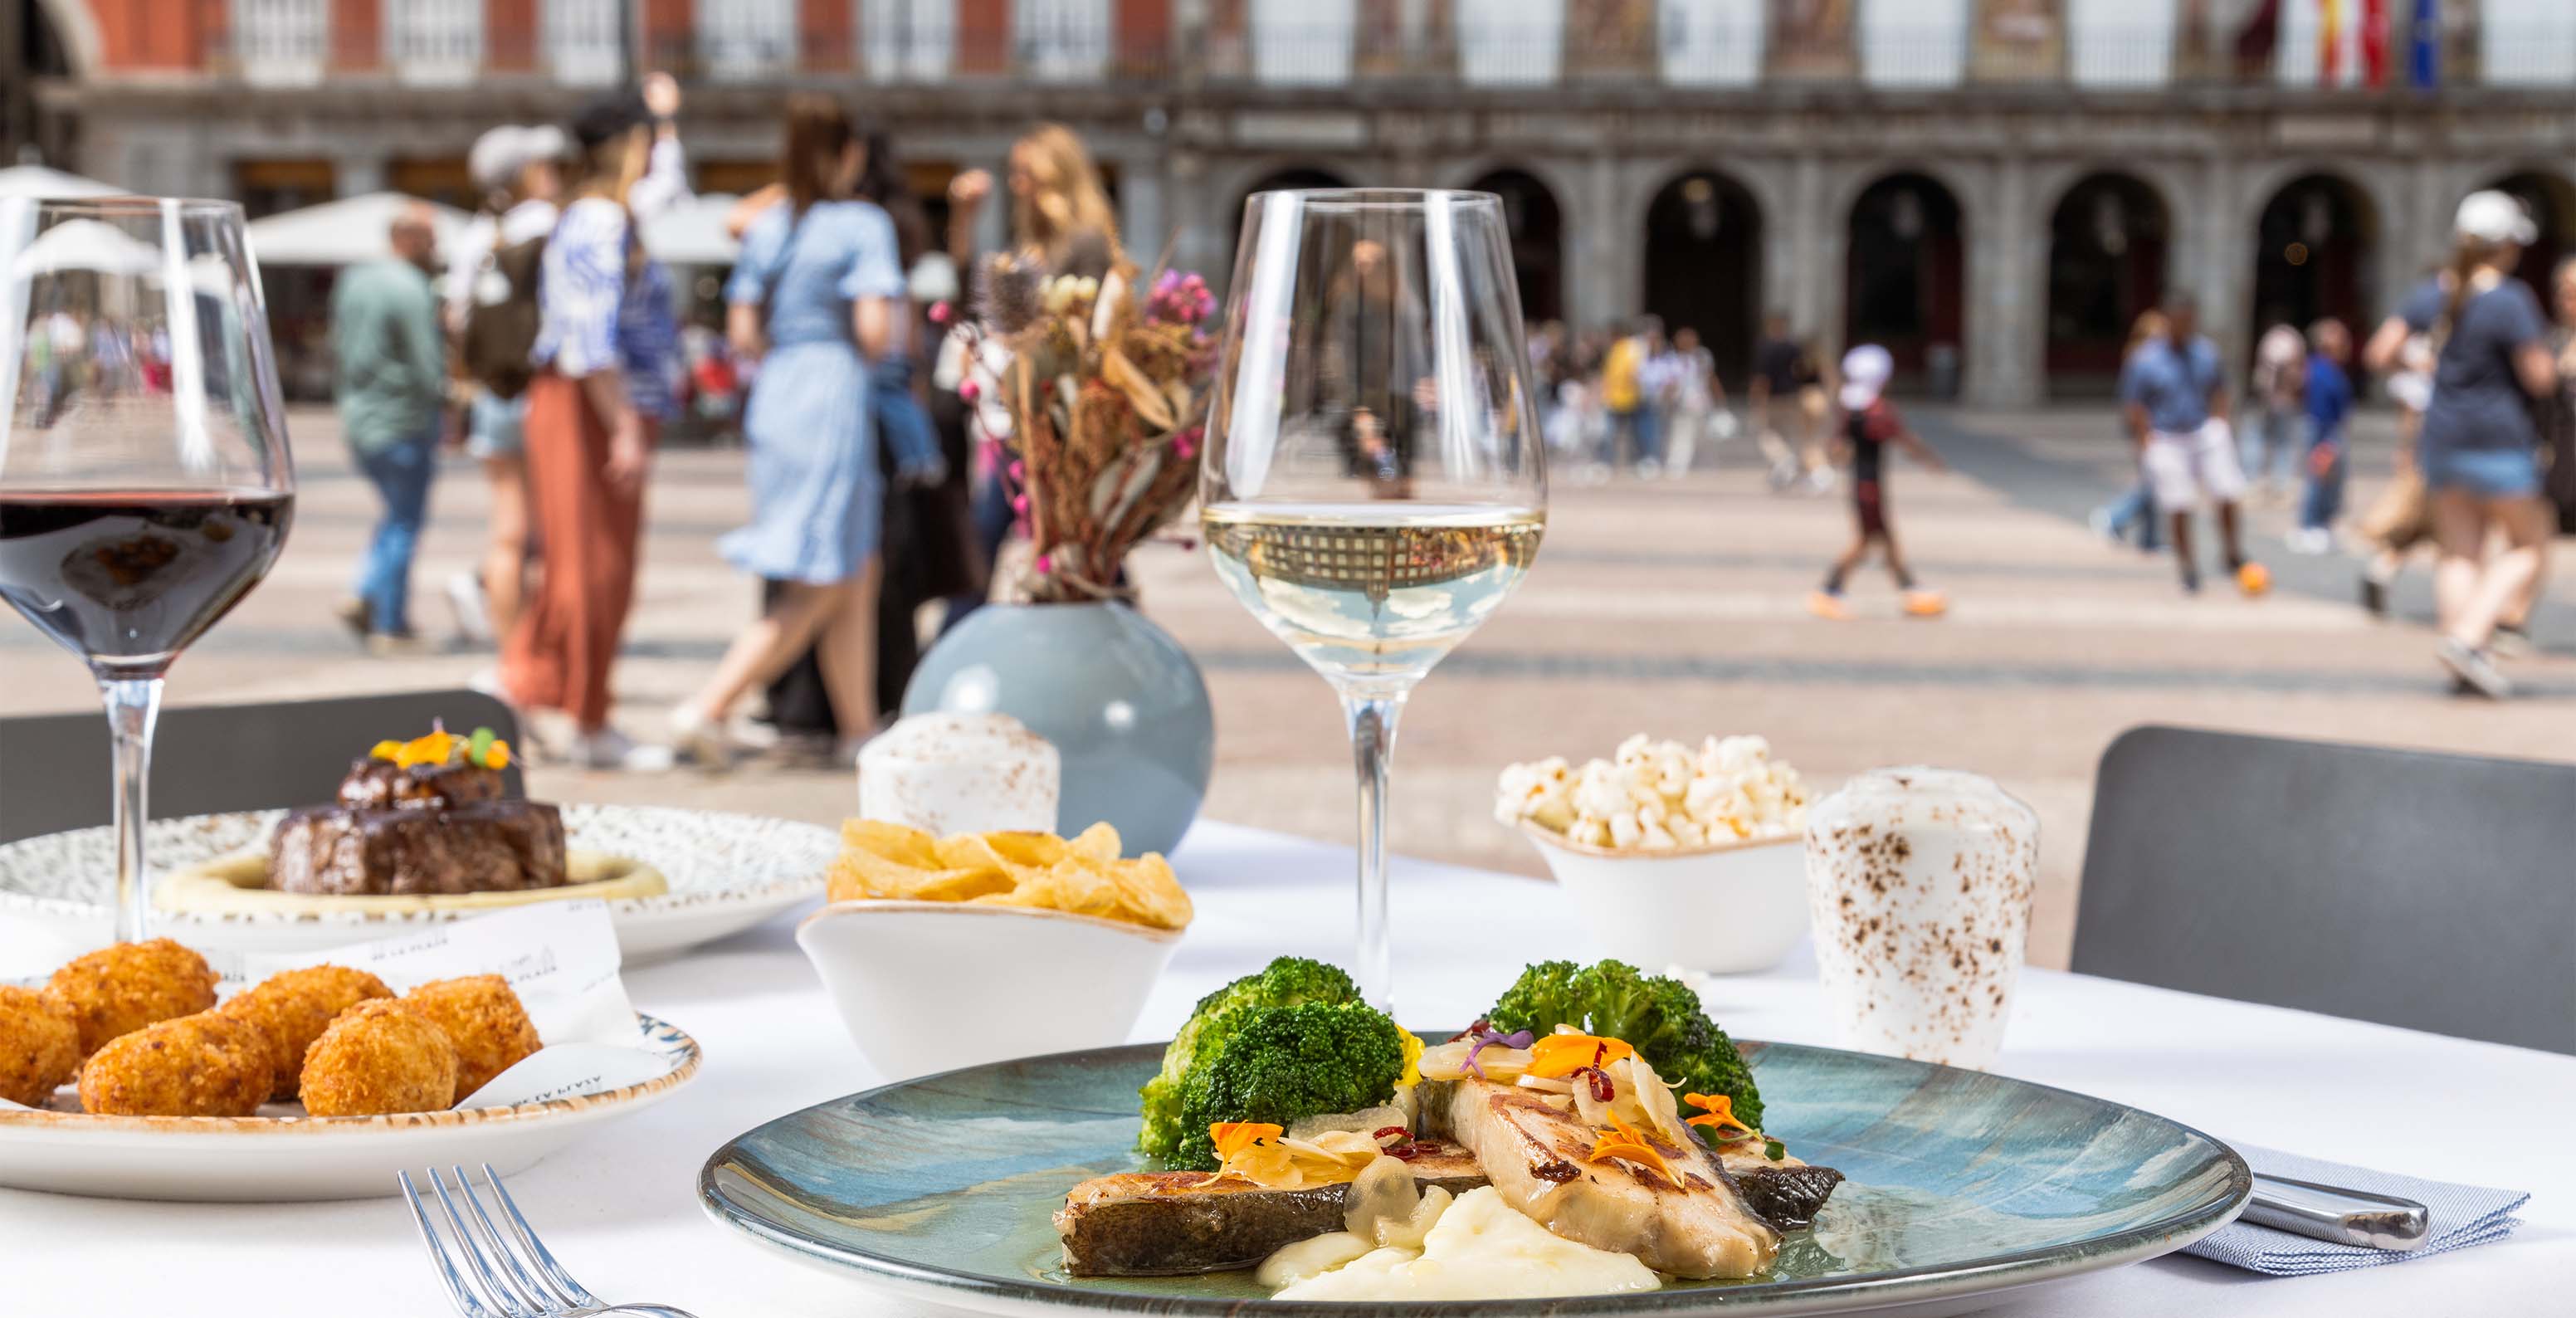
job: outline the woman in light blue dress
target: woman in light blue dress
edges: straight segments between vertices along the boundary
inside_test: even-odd
[[[895,345],[905,290],[893,223],[884,210],[851,194],[866,165],[864,143],[837,102],[825,95],[799,94],[788,100],[783,172],[789,204],[772,207],[751,225],[727,290],[729,335],[738,354],[759,361],[745,416],[754,519],[719,542],[720,553],[748,574],[788,583],[764,615],[736,639],[703,689],[673,713],[674,745],[701,762],[720,764],[730,755],[721,735],[726,718],[745,693],[769,681],[813,645],[831,698],[854,731],[872,728],[878,549],[882,495],[870,397],[871,363]]]

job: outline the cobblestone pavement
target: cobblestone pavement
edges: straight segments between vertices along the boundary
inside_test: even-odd
[[[2298,560],[2281,548],[2287,508],[2257,506],[2253,545],[2282,577],[2273,597],[2249,602],[2218,583],[2196,599],[2179,594],[2167,562],[2108,546],[2084,527],[2081,513],[2125,478],[2128,460],[2106,410],[1999,415],[1925,409],[1917,419],[1956,473],[1894,472],[1891,505],[1920,572],[1955,602],[1941,621],[1901,620],[1883,573],[1864,569],[1852,589],[1858,620],[1832,624],[1807,616],[1802,601],[1848,530],[1840,500],[1766,493],[1744,444],[1684,481],[1558,487],[1539,564],[1515,599],[1423,685],[1403,719],[1392,830],[1399,851],[1533,872],[1536,858],[1487,814],[1492,777],[1502,763],[1556,753],[1583,759],[1640,730],[1692,740],[1711,732],[1762,732],[1821,789],[1871,764],[1929,761],[1989,771],[2039,809],[2045,837],[2035,960],[2064,964],[2096,760],[2116,732],[2145,721],[2500,754],[2565,757],[2576,740],[2576,543],[2558,543],[2539,656],[2514,665],[2531,697],[2503,705],[2451,697],[2430,661],[2428,574],[2411,568],[2393,623],[2372,623],[2353,606],[2353,562],[2341,556]],[[1352,833],[1348,751],[1330,692],[1233,603],[1194,553],[1149,549],[1136,565],[1149,613],[1189,645],[1207,671],[1221,732],[1209,816],[1346,842]],[[289,549],[274,575],[173,671],[172,702],[256,700],[456,684],[490,660],[467,650],[397,660],[364,657],[330,616],[373,517],[371,494],[350,472],[327,410],[293,418],[305,484]],[[618,678],[621,724],[649,736],[753,611],[756,590],[716,558],[711,542],[745,515],[738,453],[675,452],[656,471],[641,599]],[[850,775],[753,765],[726,776],[624,777],[543,766],[531,783],[551,799],[670,802],[835,820],[855,802]],[[439,587],[477,552],[484,501],[479,476],[461,461],[439,483],[416,586],[424,631],[450,625]],[[88,707],[95,698],[81,667],[14,621],[0,622],[0,714]],[[2389,425],[2363,424],[2357,508],[2384,478]],[[1342,901],[1347,874],[1318,873],[1318,899]]]

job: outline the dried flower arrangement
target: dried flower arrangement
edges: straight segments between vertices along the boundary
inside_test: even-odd
[[[1119,568],[1131,549],[1166,526],[1193,498],[1216,349],[1209,329],[1215,298],[1197,273],[1162,270],[1137,295],[1136,269],[1120,261],[1098,278],[1052,272],[1034,257],[991,257],[977,273],[975,325],[969,331],[1007,350],[1007,362],[992,382],[1012,420],[1010,474],[1035,555],[1027,594],[1035,602],[1085,602],[1124,597]],[[960,396],[972,406],[985,386],[971,376],[959,384]]]

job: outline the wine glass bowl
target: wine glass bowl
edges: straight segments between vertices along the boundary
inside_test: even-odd
[[[292,519],[293,477],[264,306],[237,204],[139,196],[67,200],[0,198],[0,597],[48,638],[83,658],[101,685],[117,750],[115,813],[119,832],[118,937],[141,938],[149,909],[141,853],[143,788],[163,675],[177,656],[235,605],[274,564]]]
[[[1529,569],[1545,529],[1545,465],[1507,231],[1498,197],[1472,192],[1355,189],[1259,193],[1248,202],[1227,310],[1201,475],[1202,525],[1218,575],[1249,611],[1337,689],[1349,720],[1360,787],[1359,983],[1382,1006],[1390,996],[1383,825],[1388,757],[1400,708],[1414,684],[1501,605]]]

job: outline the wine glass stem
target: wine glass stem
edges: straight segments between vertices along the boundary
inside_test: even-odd
[[[162,678],[132,679],[101,678],[100,685],[112,736],[115,789],[113,815],[117,844],[116,937],[119,942],[140,942],[146,937],[150,905],[144,850],[148,777],[153,738],[163,686]]]
[[[1358,789],[1358,857],[1356,977],[1365,1000],[1383,1010],[1392,1010],[1392,982],[1385,830],[1389,766],[1405,694],[1367,695],[1343,692],[1343,702],[1353,747]]]

